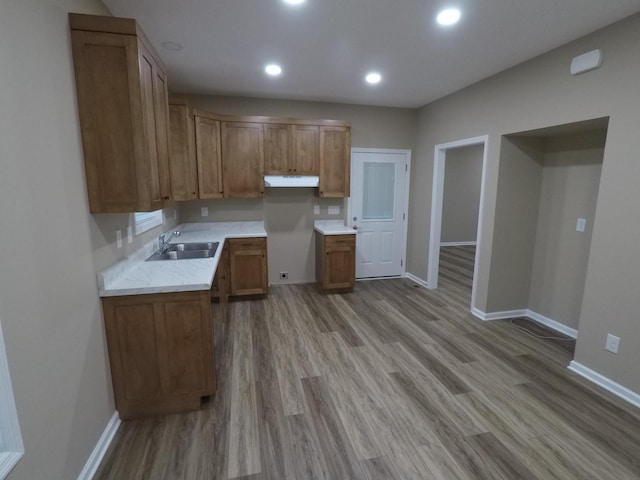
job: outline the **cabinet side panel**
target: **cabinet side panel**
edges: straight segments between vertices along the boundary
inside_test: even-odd
[[[207,380],[206,373],[210,370],[206,368],[205,362],[213,360],[207,356],[204,342],[213,340],[204,338],[207,334],[203,329],[203,317],[198,299],[194,301],[174,301],[165,303],[165,328],[166,332],[169,371],[169,382],[171,394],[190,393],[200,391],[205,392],[207,388]]]
[[[128,72],[132,62],[138,62],[134,39],[124,39],[115,35],[73,31],[72,36],[77,92],[90,206],[92,212],[132,211],[138,203],[136,177],[136,146],[133,141],[136,134],[130,100],[138,93],[131,90],[137,86],[131,82]]]
[[[115,307],[115,322],[117,334],[116,342],[117,354],[120,359],[122,370],[120,379],[123,388],[122,393],[124,401],[148,400],[162,397],[162,387],[158,363],[159,354],[157,350],[156,333],[156,325],[154,314],[153,305],[149,303],[134,305],[121,305]]]

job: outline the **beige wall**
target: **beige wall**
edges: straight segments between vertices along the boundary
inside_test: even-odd
[[[530,138],[505,138],[501,142],[499,179],[498,177],[493,243],[494,254],[490,272],[491,278],[508,279],[500,284],[501,288],[490,290],[487,305],[487,312],[506,311],[527,308],[531,279],[542,178],[543,144],[542,139]]]
[[[21,0],[0,2],[0,142],[2,146],[0,176],[0,272],[0,315],[26,453],[9,476],[11,480],[69,480],[77,477],[114,411],[94,264],[91,232],[92,220],[88,211],[68,27],[67,12],[108,13],[98,0]]]
[[[504,168],[500,160],[501,135],[606,116],[610,119],[593,230],[579,326],[576,360],[635,391],[640,392],[640,331],[638,324],[640,298],[637,294],[637,246],[640,239],[640,201],[637,180],[640,176],[640,136],[637,132],[640,121],[640,97],[637,93],[640,68],[637,49],[640,42],[640,16],[636,15],[625,20],[426,106],[419,113],[412,177],[408,266],[411,273],[426,279],[428,252],[427,244],[430,206],[430,189],[423,187],[431,184],[434,145],[487,134],[489,138],[486,191],[483,216],[485,222],[478,255],[480,277],[477,290],[477,308],[488,312],[488,301],[498,299],[512,280],[504,266],[496,264],[502,243],[494,240],[494,229],[502,228],[496,222],[499,171]],[[600,69],[573,77],[568,72],[571,58],[595,48],[603,49],[604,62]],[[614,355],[603,350],[607,332],[622,337],[619,355]],[[506,298],[501,305],[515,304],[514,299]]]
[[[575,329],[579,329],[579,319],[583,296],[594,219],[601,173],[605,137],[602,131],[583,134],[550,138],[545,141],[544,160],[540,200],[529,302],[529,309]],[[586,218],[586,232],[576,232],[577,218]]]
[[[344,219],[347,202],[341,199],[328,199],[316,197],[313,189],[279,189],[266,189],[265,198],[254,200],[226,199],[180,203],[180,217],[183,222],[200,221],[264,220],[268,236],[269,281],[273,284],[286,283],[306,283],[315,281],[315,262],[313,225],[314,219]],[[407,109],[372,107],[314,102],[291,101],[251,98],[207,96],[189,96],[190,104],[196,108],[222,114],[281,116],[301,118],[350,120],[352,128],[352,146],[365,148],[413,149],[416,110]],[[328,215],[328,206],[340,206],[341,215]],[[200,217],[200,209],[203,205],[209,207],[209,218]],[[284,281],[279,280],[279,272],[289,271],[289,279]],[[316,205],[320,206],[321,214],[315,216],[312,209]]]
[[[441,234],[441,242],[463,242],[476,241],[478,220],[484,145],[473,145],[471,146],[449,149],[446,152]]]

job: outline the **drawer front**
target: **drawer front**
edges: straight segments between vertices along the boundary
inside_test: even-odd
[[[325,235],[325,247],[348,246],[355,246],[356,242],[354,233],[353,235]]]
[[[229,246],[231,250],[238,249],[266,249],[266,238],[262,237],[258,237],[256,238],[233,238],[229,240]]]

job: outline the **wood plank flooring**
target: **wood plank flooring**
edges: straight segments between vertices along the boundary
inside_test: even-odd
[[[474,254],[473,247],[443,247],[439,288],[432,292],[403,279],[358,282],[353,294],[320,294],[314,285],[277,286],[263,299],[231,302],[225,314],[215,304],[214,323],[218,386],[217,397],[197,412],[123,423],[97,472],[96,479],[361,479],[365,480],[390,479],[544,479],[640,479],[640,412],[568,371],[566,367],[573,355],[573,342],[536,339],[504,321],[480,322],[468,312]]]

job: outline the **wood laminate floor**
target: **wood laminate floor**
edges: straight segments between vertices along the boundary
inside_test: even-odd
[[[322,295],[314,285],[273,286],[265,299],[231,302],[224,316],[217,307],[214,316],[218,385],[216,398],[197,412],[122,423],[95,479],[400,479],[565,479],[640,479],[640,416],[638,410],[576,376],[565,368],[573,355],[573,342],[536,339],[505,321],[480,322],[468,312],[474,249],[442,248],[440,288],[431,292],[404,279],[358,282],[353,293]]]

